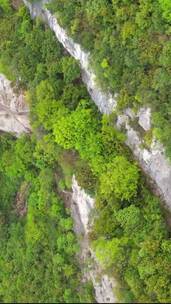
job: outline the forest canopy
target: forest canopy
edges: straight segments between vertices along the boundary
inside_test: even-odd
[[[1,244],[0,263],[1,267],[0,280],[0,302],[32,302],[89,303],[93,301],[91,284],[82,285],[82,274],[75,255],[79,252],[79,246],[73,231],[73,224],[69,211],[65,208],[61,195],[63,190],[71,191],[71,181],[74,173],[80,185],[90,194],[95,197],[96,205],[93,227],[89,237],[93,248],[99,261],[106,272],[117,279],[119,301],[126,303],[171,302],[171,252],[170,231],[166,224],[163,211],[158,198],[153,195],[140,169],[125,144],[125,135],[114,128],[114,117],[100,114],[90,98],[80,76],[79,64],[63,50],[50,29],[39,20],[32,21],[25,7],[12,8],[4,0],[1,4],[0,50],[1,58],[0,68],[6,71],[7,65],[13,79],[26,94],[30,109],[30,118],[33,132],[28,136],[23,136],[17,139],[10,135],[0,134],[0,240]],[[150,101],[155,103],[155,97],[166,99],[169,95],[168,83],[159,81],[156,75],[168,75],[169,51],[168,2],[154,1],[109,1],[105,0],[91,1],[59,1],[53,2],[53,10],[57,11],[61,23],[68,28],[73,36],[91,49],[94,62],[101,82],[112,89],[128,96],[127,102],[142,101],[142,97],[148,102],[145,96],[151,96]],[[161,52],[160,69],[156,61],[159,48]],[[154,81],[157,87],[150,86]],[[155,32],[154,39],[149,39]],[[163,17],[159,14],[162,8]]]
[[[142,106],[150,106],[154,114],[152,121],[154,134],[165,146],[167,155],[171,158],[171,129],[170,124],[171,118],[170,114],[171,98],[171,0],[140,0],[136,1],[128,0],[88,0],[82,1],[58,0],[53,0],[47,6],[56,15],[59,22],[68,32],[86,51],[90,51],[91,58],[91,66],[95,72],[99,83],[102,88],[118,94],[118,111],[121,111],[127,107],[131,107],[136,111]]]

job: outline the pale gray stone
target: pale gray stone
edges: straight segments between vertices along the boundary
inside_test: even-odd
[[[143,107],[141,108],[140,109],[137,116],[138,116],[139,119],[138,120],[139,125],[146,131],[149,131],[151,128],[151,110],[148,106],[148,108]]]
[[[92,282],[94,287],[96,299],[97,303],[117,303],[116,295],[115,297],[114,292],[114,288],[116,288],[116,283],[114,279],[109,277],[108,275],[103,273],[101,267],[98,262],[96,258],[94,253],[90,247],[88,238],[88,234],[91,229],[91,213],[93,210],[95,203],[94,199],[89,196],[78,184],[74,176],[73,175],[72,184],[72,196],[71,213],[74,220],[74,229],[77,236],[80,241],[81,252],[80,255],[83,262],[90,258],[89,256],[91,253],[91,260],[92,262],[88,269],[89,270],[85,270],[84,275],[85,280],[89,278]]]
[[[18,136],[22,133],[26,133],[30,132],[31,129],[29,121],[29,109],[25,102],[25,99],[23,93],[21,92],[17,94],[15,93],[10,81],[2,74],[0,74],[0,130],[3,131],[7,132],[11,132]]]

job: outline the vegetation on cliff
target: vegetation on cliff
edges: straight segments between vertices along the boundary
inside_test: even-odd
[[[1,269],[0,280],[0,298],[2,302],[91,302],[92,298],[89,286],[81,289],[80,282],[81,273],[77,265],[75,255],[78,249],[73,232],[71,219],[64,207],[59,195],[63,189],[70,188],[72,174],[75,173],[80,184],[96,197],[96,211],[93,228],[90,236],[92,245],[101,264],[109,273],[117,278],[119,284],[118,295],[123,302],[171,302],[171,295],[171,249],[170,234],[165,223],[159,200],[152,195],[141,172],[124,143],[125,136],[114,128],[114,116],[102,116],[91,101],[81,80],[79,66],[62,48],[50,30],[38,20],[32,22],[24,6],[15,12],[12,8],[5,9],[2,1],[0,34],[3,38],[0,43],[1,59],[3,65],[9,65],[19,86],[26,90],[27,99],[31,110],[32,133],[30,138],[24,136],[16,140],[10,136],[1,136],[0,167],[1,234],[0,239],[2,250],[0,256]],[[99,7],[91,10],[92,18],[103,6],[102,15],[107,16],[106,11],[112,1],[87,1],[90,5],[99,3]],[[76,2],[65,1],[68,13],[75,14]],[[103,60],[102,68],[108,69],[108,60]],[[102,18],[94,18],[102,31],[101,22]],[[110,29],[107,17],[105,29]]]
[[[70,35],[83,46],[86,50],[90,51],[91,57],[91,65],[94,69],[101,87],[108,89],[114,93],[118,93],[118,109],[122,109],[130,106],[136,109],[144,105],[150,106],[154,111],[153,122],[154,134],[165,145],[167,154],[171,159],[171,128],[170,124],[171,116],[170,112],[171,102],[171,76],[170,78],[171,68],[171,1],[167,0],[140,0],[136,1],[132,0],[88,0],[82,1],[58,0],[52,0],[48,6],[55,14],[60,24],[67,29]]]

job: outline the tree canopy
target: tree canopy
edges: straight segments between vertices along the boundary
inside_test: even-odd
[[[93,299],[91,284],[83,284],[81,269],[76,254],[80,251],[73,229],[73,223],[69,211],[65,206],[63,191],[71,191],[71,180],[74,173],[82,187],[95,197],[96,202],[90,239],[92,246],[103,269],[116,278],[118,283],[118,297],[122,303],[171,302],[170,275],[171,256],[170,235],[159,200],[152,193],[141,171],[133,159],[129,149],[124,145],[125,135],[114,127],[114,115],[102,116],[94,105],[81,81],[79,66],[62,48],[51,31],[39,20],[31,20],[26,9],[21,6],[9,11],[1,10],[1,22],[0,33],[2,38],[0,43],[1,61],[3,67],[9,66],[20,89],[25,90],[30,109],[32,132],[30,136],[22,136],[17,139],[10,135],[0,134],[0,242],[1,246],[0,261],[1,268],[0,279],[0,302],[71,302],[92,303]],[[169,8],[161,1],[109,1],[105,0],[93,1],[58,1],[53,4],[58,11],[60,22],[66,26],[71,25],[70,30],[73,36],[94,51],[93,58],[100,78],[109,86],[120,93],[120,98],[127,102],[140,102],[144,99],[155,100],[156,94],[164,99],[169,92],[165,79],[168,74],[169,53],[168,26],[167,18],[158,14]],[[164,125],[168,117],[155,117],[158,127],[156,131],[160,134],[159,124]],[[156,62],[156,55],[161,64],[160,68]],[[169,126],[167,133],[166,139],[169,140]],[[161,55],[157,56],[159,48]]]

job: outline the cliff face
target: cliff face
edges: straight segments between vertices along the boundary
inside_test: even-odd
[[[90,247],[88,237],[88,233],[91,228],[91,213],[93,210],[95,202],[90,196],[86,194],[84,190],[78,184],[74,176],[73,175],[72,186],[72,198],[71,209],[72,217],[74,220],[74,229],[80,243],[81,250],[80,255],[81,264],[86,264],[86,266],[88,261],[88,267],[85,267],[84,272],[84,279],[90,279],[94,285],[95,296],[97,303],[117,303],[117,300],[114,294],[114,289],[116,284],[114,280],[108,276],[109,275],[104,274],[95,257],[95,255]]]
[[[88,234],[90,227],[90,215],[95,203],[93,198],[86,194],[84,190],[80,188],[74,176],[73,178],[72,185],[71,209],[72,217],[74,221],[74,229],[80,243],[81,250],[79,259],[82,265],[87,264],[87,261],[91,259],[88,269],[85,266],[84,276],[83,280],[91,280],[94,286],[95,296],[98,303],[112,303],[116,302],[113,290],[115,286],[115,281],[107,276],[106,274],[102,274],[102,270],[96,261],[95,256],[89,245]],[[18,136],[24,133],[29,133],[31,129],[29,121],[29,109],[25,101],[24,95],[22,92],[16,93],[16,88],[13,88],[11,83],[4,75],[0,74],[0,130],[7,132],[11,132]],[[26,211],[26,206],[22,203],[23,198],[19,191],[16,198],[17,212],[21,217]]]
[[[4,75],[0,74],[0,130],[3,131],[7,132],[11,132],[18,136],[22,133],[27,133],[31,131],[29,120],[29,111],[28,107],[25,102],[23,93],[22,92],[18,93],[18,94],[14,92],[14,87],[13,89],[11,83],[9,80],[8,81]]]
[[[139,127],[145,132],[149,131],[151,126],[150,117],[151,119],[151,112],[149,108],[143,108],[136,114],[129,109],[125,110],[123,114],[118,116],[117,123],[118,128],[125,128],[127,135],[127,139],[126,143],[132,150],[144,171],[155,181],[168,206],[171,208],[171,191],[170,187],[171,175],[171,166],[164,155],[164,149],[159,143],[154,140],[149,148],[143,148],[144,142],[138,131],[131,127],[131,122],[137,121]],[[93,283],[96,295],[97,302],[102,303],[113,303],[117,301],[113,292],[116,282],[103,273],[97,261],[94,254],[89,245],[88,234],[90,227],[90,218],[91,212],[94,206],[94,200],[86,194],[84,190],[79,187],[75,178],[73,178],[72,191],[73,189],[71,210],[73,218],[75,222],[75,231],[80,240],[81,250],[81,260],[86,261],[91,255],[92,263],[85,274],[85,278],[87,277],[91,279]],[[25,0],[22,1],[29,7],[32,17],[41,16],[47,22],[56,35],[58,39],[72,56],[79,61],[82,71],[82,78],[92,98],[102,113],[110,114],[116,106],[116,96],[104,92],[97,86],[95,75],[89,66],[89,54],[83,51],[80,45],[75,43],[59,25],[55,17],[51,15],[49,11],[36,4],[32,5]],[[0,75],[0,129],[7,132],[14,132],[17,136],[24,132],[30,132],[29,118],[28,117],[29,110],[25,103],[23,93],[16,94],[9,81],[2,75]]]
[[[138,129],[140,128],[144,133],[150,129],[150,109],[146,109],[142,108],[136,116],[130,109],[125,110],[123,114],[118,116],[117,127],[119,128],[123,127],[126,131],[127,139],[126,143],[130,148],[142,168],[155,183],[158,192],[166,202],[167,206],[171,209],[171,189],[170,185],[171,177],[171,165],[165,156],[163,146],[153,139],[151,145],[147,148],[145,147],[145,143],[140,133],[134,128],[130,124],[136,119]],[[66,31],[59,25],[57,20],[42,4],[49,2],[45,0],[38,3],[31,4],[26,0],[22,0],[29,9],[32,17],[38,16],[48,23],[49,27],[53,30],[57,38],[68,52],[77,60],[79,61],[82,72],[82,78],[90,95],[101,112],[108,114],[112,112],[116,106],[116,96],[113,96],[109,93],[104,92],[96,85],[96,77],[89,65],[89,54],[84,51],[79,44],[76,43],[68,36]]]
[[[90,228],[90,215],[92,210],[94,206],[94,199],[87,195],[84,190],[80,188],[75,178],[73,176],[72,187],[72,194],[71,211],[74,222],[74,229],[77,236],[80,241],[81,252],[80,255],[81,263],[87,263],[87,260],[90,259],[90,254],[92,260],[89,266],[89,269],[84,272],[84,280],[88,279],[92,281],[94,287],[96,299],[98,303],[114,303],[116,300],[113,291],[115,284],[114,280],[109,278],[107,275],[101,274],[102,271],[98,264],[92,251],[89,245],[88,237],[88,233]],[[6,79],[5,75],[0,74],[0,130],[7,132],[11,132],[18,136],[23,133],[27,133],[31,131],[31,128],[29,122],[29,109],[25,102],[24,96],[22,92],[18,93],[18,94],[14,92],[15,88],[12,88],[11,82]],[[25,211],[25,207],[20,210],[21,215]]]

